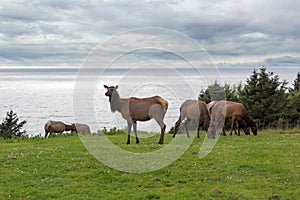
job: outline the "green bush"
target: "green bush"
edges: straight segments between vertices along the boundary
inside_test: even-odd
[[[102,130],[98,130],[97,134],[112,135],[122,134],[126,134],[124,131],[124,130],[117,129],[116,127],[111,128],[108,130],[105,126]]]

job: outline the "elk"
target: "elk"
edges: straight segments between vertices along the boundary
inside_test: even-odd
[[[91,133],[90,128],[87,124],[80,123],[76,123],[74,124],[73,122],[72,126],[73,124],[76,128],[76,132],[79,133],[83,134],[87,134]]]
[[[49,137],[51,133],[58,133],[62,134],[65,131],[71,131],[76,132],[76,128],[74,124],[70,125],[64,123],[60,121],[47,121],[44,126],[45,134],[45,138],[47,138]]]
[[[156,96],[145,98],[138,98],[134,97],[126,98],[121,98],[117,90],[119,86],[111,86],[103,85],[108,91],[104,94],[109,97],[110,107],[112,112],[118,111],[127,122],[128,128],[128,135],[127,144],[130,144],[130,135],[132,126],[135,133],[136,143],[139,143],[137,132],[137,121],[147,121],[153,118],[157,122],[161,129],[161,133],[160,138],[158,144],[164,144],[164,137],[166,126],[163,120],[166,112],[168,108],[168,102],[160,96]]]
[[[249,131],[250,127],[254,135],[257,135],[257,132],[258,126],[247,111],[243,104],[236,102],[235,102],[223,100],[215,104],[211,109],[211,114],[213,126],[220,121],[221,121],[221,118],[226,119],[231,119],[231,124],[230,135],[232,135],[232,131],[237,120],[239,123],[243,123],[241,125],[244,130],[245,134],[248,135],[250,130]],[[224,136],[226,134],[224,130],[224,128],[222,131]]]
[[[196,100],[186,100],[180,107],[180,115],[178,119],[175,124],[173,135],[173,139],[174,138],[182,121],[182,120],[186,119],[184,125],[187,135],[187,137],[191,137],[189,135],[189,123],[193,120],[197,127],[197,136],[199,139],[200,135],[200,127],[204,124],[204,128],[207,132],[209,126],[210,116],[210,114],[208,110],[205,102]]]

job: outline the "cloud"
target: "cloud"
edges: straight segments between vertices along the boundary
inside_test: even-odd
[[[265,59],[264,62],[266,65],[277,66],[283,66],[281,65],[288,66],[295,66],[299,68],[300,58],[300,57],[287,56],[284,56],[280,57],[276,57],[272,58],[272,57]]]
[[[226,0],[200,1],[194,0],[185,0],[153,1],[149,0],[139,1],[92,1],[88,0],[74,1],[67,0],[61,1],[57,0],[27,1],[7,0],[0,2],[0,65],[60,65],[65,64],[78,66],[83,62],[85,57],[95,46],[116,34],[136,28],[149,27],[162,27],[176,30],[190,37],[206,48],[214,61],[218,64],[225,64],[232,65],[241,64],[264,63],[272,65],[276,60],[283,65],[288,63],[281,62],[283,58],[299,58],[300,32],[299,10],[300,2],[291,0],[281,1],[275,1],[243,0],[238,2]],[[161,54],[160,58],[170,59],[170,54]],[[299,63],[299,59],[294,59],[295,65]]]

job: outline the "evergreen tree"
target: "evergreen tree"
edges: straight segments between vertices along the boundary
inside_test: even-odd
[[[241,92],[243,88],[243,86],[241,82],[238,84],[231,85],[229,84],[225,84],[224,88],[226,96],[226,100],[231,101],[239,102],[240,101],[240,97],[239,97]]]
[[[240,83],[236,85],[237,84],[232,85],[228,84],[228,83],[224,85],[224,87],[220,85],[215,81],[213,85],[209,85],[207,89],[205,90],[201,90],[199,95],[198,100],[204,101],[204,102],[208,103],[214,100],[223,100],[225,99],[231,101],[236,101],[236,102],[240,101],[239,99],[239,95],[241,92],[243,88],[243,86],[241,82]],[[213,98],[210,97],[213,96]]]
[[[293,83],[293,88],[292,88],[289,90],[287,106],[288,110],[288,112],[286,112],[290,114],[290,124],[294,125],[295,126],[299,126],[300,116],[300,78],[300,74],[298,71],[297,76]]]
[[[293,83],[294,88],[292,88],[293,91],[297,91],[300,92],[300,71],[299,73],[298,71],[297,76]]]
[[[218,81],[215,81],[213,85],[209,85],[207,89],[205,90],[201,90],[199,95],[198,100],[204,101],[204,102],[208,103],[215,100],[221,100],[225,99],[225,94],[224,87],[223,87],[216,82]]]
[[[6,117],[0,125],[0,137],[2,137],[5,139],[15,137],[19,137],[26,133],[26,131],[21,131],[21,130],[23,126],[26,122],[25,120],[18,123],[19,120],[16,113],[15,113],[11,110],[9,113],[8,111]]]
[[[284,112],[287,98],[286,89],[287,81],[280,82],[278,75],[276,75],[272,72],[267,72],[265,67],[263,67],[258,70],[260,71],[254,70],[249,79],[247,79],[246,83],[243,90],[241,91],[240,98],[241,101],[246,107],[253,118],[258,119],[262,121],[267,125],[271,123],[271,119],[273,115],[277,115]]]

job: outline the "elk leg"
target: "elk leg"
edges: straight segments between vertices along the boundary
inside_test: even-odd
[[[166,126],[164,123],[161,129],[161,134],[160,139],[158,143],[159,144],[163,144],[164,142],[164,135],[166,127]]]
[[[133,128],[135,133],[136,139],[136,144],[140,143],[139,142],[139,141],[137,133],[137,123],[135,120],[133,123]]]
[[[203,123],[201,119],[199,118],[198,122],[197,131],[197,137],[200,138],[200,127],[201,127]]]
[[[131,129],[133,122],[129,121],[127,121],[128,127],[128,133],[127,144],[130,144],[130,137]]]
[[[238,120],[238,136],[240,136],[240,129],[244,127],[244,120],[240,120],[239,122]]]
[[[187,118],[184,124],[184,125],[187,135],[188,139],[190,137],[189,130],[190,119],[188,118]]]
[[[159,144],[163,144],[164,142],[164,135],[166,127],[166,126],[163,121],[163,115],[160,115],[160,117],[156,117],[154,118],[157,123],[158,123],[161,128],[161,134],[160,139],[158,143]]]
[[[231,123],[230,136],[232,136],[232,133],[236,119],[235,121],[235,117],[232,117]]]
[[[164,135],[166,127],[166,126],[163,121],[165,115],[165,111],[163,107],[161,105],[157,104],[152,106],[151,107],[149,110],[149,114],[150,118],[156,119],[155,120],[159,125],[161,129],[161,134],[160,139],[158,143],[159,144],[163,144],[164,142]]]
[[[226,136],[225,127],[225,122],[222,128],[222,132],[223,136]]]
[[[181,116],[179,116],[179,118],[176,122],[174,127],[173,136],[171,137],[175,138],[175,134],[176,135],[181,122]]]
[[[198,124],[197,131],[197,138],[200,138],[200,124]]]
[[[234,124],[234,128],[233,129],[235,133],[235,135],[238,135],[239,129],[239,124],[238,126],[239,122],[237,119],[236,122]],[[238,129],[238,133],[237,130],[236,129]]]

